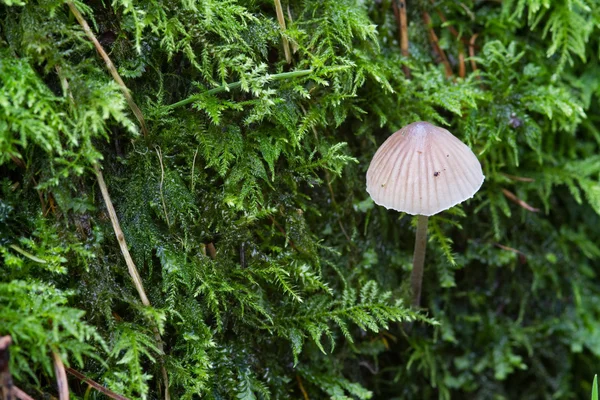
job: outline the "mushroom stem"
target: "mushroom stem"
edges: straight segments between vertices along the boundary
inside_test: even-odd
[[[416,238],[413,259],[413,267],[411,275],[412,303],[413,306],[418,307],[420,304],[421,291],[426,248],[427,236],[428,216],[418,215]]]

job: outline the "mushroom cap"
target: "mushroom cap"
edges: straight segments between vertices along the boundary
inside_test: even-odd
[[[367,191],[376,204],[409,214],[430,216],[445,210],[470,198],[478,191],[484,180],[481,165],[471,149],[445,129],[433,125],[427,122],[414,122],[394,133],[379,147],[371,162],[367,172]]]

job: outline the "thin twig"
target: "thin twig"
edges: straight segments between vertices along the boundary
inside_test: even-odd
[[[128,103],[132,111],[135,115],[139,122],[144,136],[147,136],[147,129],[143,115],[140,109],[134,101],[129,90],[120,76],[116,68],[102,46],[97,39],[84,18],[72,1],[67,1],[67,4],[75,17],[83,29],[87,36],[93,43],[96,49],[104,61],[114,80],[119,84]]]
[[[101,171],[97,163],[93,165],[104,201],[109,214],[110,219],[122,253],[127,264],[129,273],[133,281],[139,296],[144,306],[150,306],[150,303],[146,295],[141,278],[133,260],[129,252],[127,244],[110,197]],[[170,400],[169,384],[168,377],[164,364],[161,360],[161,370],[165,387],[165,400]],[[161,355],[164,354],[163,342],[157,326],[153,324],[153,329],[156,342]]]
[[[509,199],[523,208],[529,211],[534,212],[538,212],[539,210],[540,209],[531,206],[524,201],[520,199],[513,193],[508,190],[503,188],[502,191],[505,196]]]
[[[451,34],[462,41],[464,41],[460,34],[453,26],[449,25],[447,25],[447,29],[449,30]],[[441,20],[443,24],[447,22],[447,19],[441,10],[436,10],[437,13]],[[434,0],[430,1],[434,4]]]
[[[288,64],[290,64],[292,60],[291,59],[291,55],[289,43],[287,39],[283,35],[286,29],[286,25],[282,7],[280,0],[274,0],[278,22],[282,30],[282,39],[285,57]]]
[[[99,168],[98,164],[94,164],[94,168],[103,198],[118,242],[128,268],[129,274],[133,281],[139,296],[144,306],[150,306],[150,303],[146,295],[141,278],[133,260],[129,252],[127,244],[110,197],[108,191],[102,172]]]
[[[24,400],[34,400],[33,398],[23,391],[18,387],[14,385],[13,384],[12,391],[13,393],[17,399]]]
[[[239,81],[220,86],[198,94],[195,94],[185,99],[167,106],[164,108],[171,109],[183,106],[191,103],[195,101],[205,95],[210,95],[219,93],[233,89],[238,88],[242,86],[242,81]],[[274,81],[305,76],[313,72],[312,68],[305,70],[301,70],[270,75],[267,75],[267,79]]]
[[[206,249],[210,258],[213,259],[217,258],[216,257],[216,249],[213,242],[209,242],[206,246]]]
[[[393,0],[393,5],[394,11],[399,27],[399,37],[401,53],[403,57],[409,57],[409,49],[408,28],[406,8],[406,0]],[[403,69],[405,76],[409,79],[411,78],[411,74],[410,69],[404,64]]]
[[[470,61],[473,72],[477,71],[477,67],[475,59],[474,60],[475,54],[475,42],[479,34],[477,33],[476,33],[470,38],[469,43],[469,53]]]
[[[444,65],[446,76],[447,77],[453,76],[453,72],[448,59],[445,53],[439,44],[438,38],[432,26],[431,16],[427,12],[423,12],[422,16],[428,31],[430,40],[435,51]]]
[[[73,369],[69,367],[66,367],[66,371],[70,374],[83,381],[93,388],[111,398],[117,400],[129,400],[128,398],[113,392],[89,378],[84,375],[78,371]]]
[[[287,12],[290,22],[293,22],[293,19],[289,4],[287,6]],[[298,51],[298,47],[297,43],[293,42],[292,43],[292,51],[294,54]]]
[[[495,246],[501,249],[508,251],[510,251],[518,255],[519,262],[524,265],[527,261],[527,255],[519,250],[511,247],[505,246],[499,243],[494,243]]]
[[[495,246],[504,250],[510,251],[519,255],[525,256],[525,254],[521,251],[517,249],[503,245],[499,243],[494,243]]]
[[[12,161],[18,166],[22,168],[26,169],[26,166],[22,159],[18,158],[16,155],[12,154],[10,156]]]
[[[303,395],[304,400],[309,400],[309,396],[304,387],[301,379],[299,375],[296,375],[298,385]]]
[[[55,376],[56,376],[58,392],[59,396],[59,400],[69,400],[69,387],[64,364],[57,351],[53,349],[52,353],[54,365]]]
[[[459,56],[459,71],[458,73],[460,78],[464,78],[466,75],[465,59],[464,55],[464,51],[461,49],[458,54]]]
[[[514,180],[522,182],[535,182],[535,179],[531,178],[518,176],[502,173],[500,174],[512,180]]]

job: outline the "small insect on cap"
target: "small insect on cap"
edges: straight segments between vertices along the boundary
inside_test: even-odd
[[[367,172],[367,191],[376,204],[409,214],[431,216],[462,202],[471,197],[478,191],[484,180],[481,165],[471,149],[445,129],[433,125],[427,122],[416,122],[406,126],[393,134],[379,147],[371,162]]]

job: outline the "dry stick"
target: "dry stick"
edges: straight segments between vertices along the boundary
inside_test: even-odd
[[[409,55],[409,49],[408,32],[407,23],[406,4],[405,0],[398,0],[399,16],[400,20],[401,32],[402,35],[401,40],[401,54],[406,57],[410,56]]]
[[[128,249],[124,235],[122,231],[105,182],[102,173],[97,164],[94,164],[94,168],[103,198],[109,214],[110,219],[122,253],[128,267],[128,271],[133,280],[135,286],[142,303],[146,306],[151,306],[144,289],[141,278]]]
[[[421,293],[425,256],[426,250],[427,236],[428,216],[418,215],[417,229],[413,259],[413,269],[411,273],[412,304],[412,305],[417,308],[420,304]]]
[[[535,179],[526,177],[517,176],[504,173],[502,173],[500,174],[510,179],[523,182],[535,182]]]
[[[26,400],[34,400],[33,398],[16,386],[13,386],[12,389],[13,394],[14,394],[17,399]]]
[[[432,26],[431,16],[426,12],[422,12],[423,19],[428,31],[430,40],[436,52],[444,65],[445,69],[446,77],[449,77],[453,75],[452,69],[450,65],[449,61],[445,53],[441,47],[440,47],[438,38]]]
[[[540,209],[531,206],[527,203],[524,201],[520,199],[513,193],[503,188],[502,191],[503,193],[506,197],[520,206],[525,209],[532,212],[538,212],[539,210]]]
[[[399,37],[401,52],[402,56],[409,57],[409,49],[408,32],[407,23],[406,4],[406,0],[393,0],[393,5],[394,13],[396,17],[399,27]],[[403,69],[405,76],[409,79],[411,78],[411,74],[410,69],[404,64]]]
[[[134,101],[127,87],[123,81],[114,65],[101,45],[98,41],[84,18],[72,1],[68,1],[67,4],[75,17],[83,29],[87,36],[93,43],[96,49],[105,62],[107,67],[113,78],[120,86],[127,101],[132,111],[135,115],[139,122],[144,136],[147,136],[147,129],[143,115],[140,109]]]
[[[110,219],[122,253],[127,264],[129,273],[133,281],[137,291],[144,306],[151,306],[147,297],[138,271],[130,254],[114,208],[105,183],[102,173],[97,164],[93,165],[103,198],[109,214]],[[163,363],[161,363],[161,370],[165,387],[165,400],[170,400],[168,377],[166,370]],[[153,329],[156,342],[161,355],[164,354],[163,342],[157,327],[154,324]]]
[[[282,35],[286,29],[286,25],[283,12],[282,6],[280,0],[274,0],[278,22],[282,30]],[[286,61],[289,65],[291,62],[291,54],[288,39],[282,36],[282,40]]]
[[[121,395],[115,393],[94,381],[84,375],[78,371],[73,369],[69,367],[66,367],[66,371],[70,374],[85,382],[91,387],[111,398],[117,400],[129,400],[129,399]]]
[[[59,397],[59,400],[69,400],[69,390],[67,378],[64,364],[57,351],[53,350],[52,353],[54,364],[54,369],[57,381],[57,385]]]
[[[469,53],[471,65],[473,72],[477,71],[477,66],[474,58],[475,56],[475,42],[479,34],[477,33],[476,33],[470,38],[469,43]]]
[[[206,249],[210,258],[213,259],[217,258],[216,257],[216,249],[213,242],[209,242],[206,246]]]
[[[503,245],[499,243],[494,243],[495,246],[501,249],[505,250],[510,251],[521,256],[527,256],[523,252],[517,249]]]
[[[289,4],[288,3],[287,9],[288,17],[291,23],[292,21],[293,23],[293,19]],[[294,54],[298,51],[298,47],[297,43],[293,42],[292,43],[292,50]]]
[[[304,387],[301,379],[299,375],[296,375],[297,381],[300,389],[303,395],[304,400],[309,400],[309,397]]]
[[[465,59],[463,50],[459,50],[459,76],[460,78],[464,78],[466,75]]]
[[[454,36],[464,42],[466,40],[465,39],[461,37],[460,33],[452,26],[447,26],[447,28],[453,36]],[[443,23],[447,23],[447,19],[441,10],[436,10],[436,11],[442,22]],[[434,0],[432,0],[432,3],[434,3]]]

